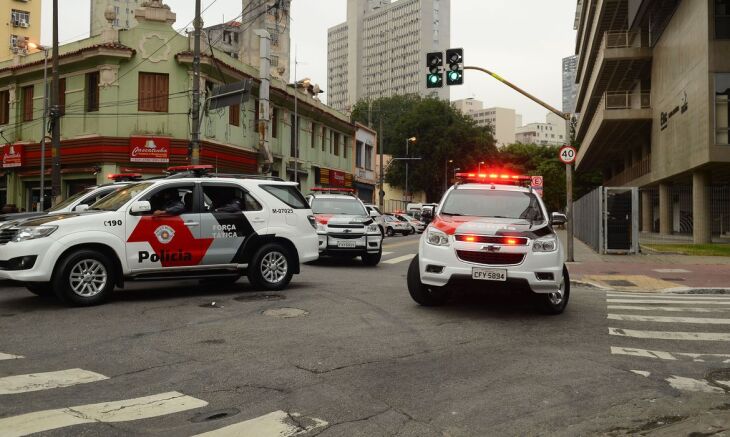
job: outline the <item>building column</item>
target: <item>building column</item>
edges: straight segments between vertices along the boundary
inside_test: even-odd
[[[652,232],[653,228],[653,209],[651,191],[645,190],[641,192],[641,231],[647,233]]]
[[[670,186],[665,183],[659,184],[659,198],[660,232],[661,235],[672,235],[673,225],[672,205],[670,195]]]
[[[704,244],[711,243],[712,229],[710,191],[710,182],[709,173],[702,171],[697,171],[693,173],[693,240],[695,244]]]

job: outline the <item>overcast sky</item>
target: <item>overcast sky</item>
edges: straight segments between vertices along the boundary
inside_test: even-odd
[[[573,54],[575,42],[574,19],[576,0],[452,0],[451,47],[464,47],[466,63],[490,69],[521,86],[559,109],[562,105],[562,85],[561,58]],[[327,28],[345,21],[347,0],[292,0],[292,45],[297,47],[299,61],[298,78],[308,77],[326,89]],[[452,99],[472,97],[484,101],[487,106],[497,106],[514,108],[524,115],[524,123],[544,121],[546,111],[500,83],[477,72],[467,71],[464,86],[452,87]],[[89,0],[60,0],[60,41],[67,42],[88,37],[89,21]],[[206,26],[237,17],[241,9],[241,0],[203,0],[203,9],[211,5],[203,16]],[[191,22],[194,13],[193,0],[164,0],[179,17],[175,27],[179,29]],[[43,43],[48,44],[51,39],[51,1],[45,1],[43,7]]]

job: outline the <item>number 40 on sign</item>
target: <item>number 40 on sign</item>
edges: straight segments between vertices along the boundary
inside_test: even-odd
[[[559,151],[559,158],[563,163],[567,164],[571,164],[575,162],[577,156],[577,152],[575,148],[571,146],[563,146]]]

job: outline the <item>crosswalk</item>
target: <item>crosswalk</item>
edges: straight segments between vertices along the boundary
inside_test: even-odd
[[[77,405],[70,400],[68,406],[49,405],[50,409],[43,409],[5,417],[3,405],[17,404],[18,396],[41,394],[48,390],[60,389],[73,390],[75,386],[91,384],[114,379],[93,371],[77,368],[20,374],[0,377],[0,437],[17,437],[87,424],[129,422],[155,418],[209,407],[209,401],[176,391],[165,392],[146,396],[124,399],[107,385],[99,388],[98,398],[105,400],[96,403]],[[313,417],[301,417],[299,413],[279,410],[258,417],[243,419],[236,423],[221,426],[197,435],[209,437],[246,436],[267,437],[292,437],[310,432],[328,426],[326,421]],[[0,374],[12,373],[15,363],[32,359],[20,355],[0,352]],[[70,434],[83,434],[74,429]],[[187,417],[180,420],[187,422]]]
[[[730,295],[651,294],[608,292],[606,296],[607,308],[608,332],[611,340],[610,354],[622,362],[624,367],[635,374],[665,383],[679,391],[725,394],[730,393],[730,376],[716,378],[707,376],[723,369],[730,365]]]

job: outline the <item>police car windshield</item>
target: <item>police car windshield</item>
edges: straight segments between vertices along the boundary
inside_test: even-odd
[[[106,197],[91,205],[90,210],[116,211],[140,193],[154,184],[150,182],[144,182],[130,185],[118,190]]]
[[[355,199],[318,198],[314,198],[312,202],[312,209],[314,214],[338,214],[347,215],[366,216],[368,215],[363,205]]]
[[[92,192],[92,191],[97,188],[93,187],[89,187],[59,203],[51,208],[46,209],[47,212],[55,212],[60,211],[66,208],[75,202],[82,197]]]
[[[496,218],[519,219],[534,221],[541,221],[545,220],[535,194],[516,191],[479,190],[465,189],[457,189],[452,191],[446,199],[440,214],[459,216],[470,216]]]

